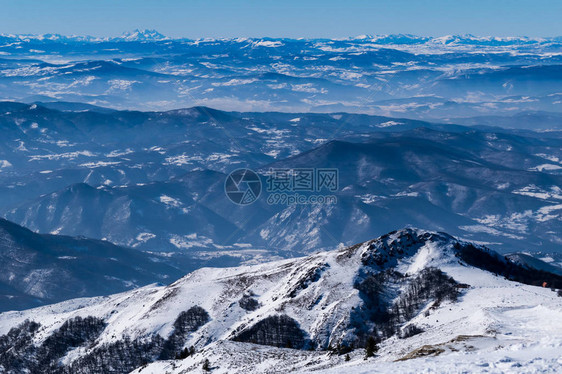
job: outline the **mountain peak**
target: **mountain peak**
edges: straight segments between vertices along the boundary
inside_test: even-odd
[[[121,37],[117,38],[124,41],[158,41],[170,39],[154,29],[135,29],[134,31],[124,33]]]

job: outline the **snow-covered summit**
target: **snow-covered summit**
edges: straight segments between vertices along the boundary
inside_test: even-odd
[[[120,37],[116,38],[117,40],[128,41],[158,41],[170,39],[164,35],[153,29],[135,29],[134,31],[125,33]]]
[[[126,32],[119,36],[115,37],[97,37],[86,35],[65,35],[49,33],[43,34],[0,34],[0,42],[4,39],[8,40],[28,42],[58,42],[62,43],[77,42],[93,43],[106,42],[122,42],[139,41],[152,42],[165,40],[169,40],[170,38],[153,29],[134,29],[136,30]]]
[[[475,350],[506,345],[522,347],[543,342],[546,326],[535,326],[544,315],[550,321],[562,318],[562,300],[550,287],[562,288],[562,278],[557,275],[520,266],[486,248],[457,240],[446,234],[413,229],[403,229],[355,246],[299,258],[251,266],[223,269],[202,268],[166,287],[150,286],[108,297],[76,300],[23,312],[3,313],[0,317],[0,335],[9,334],[12,344],[28,338],[30,343],[20,343],[31,361],[22,363],[33,370],[35,362],[63,363],[62,372],[98,372],[119,364],[122,372],[133,370],[145,362],[158,361],[139,372],[191,372],[198,369],[205,359],[210,359],[217,372],[277,372],[309,368],[326,369],[344,364],[343,357],[333,353],[350,352],[355,364],[362,364],[363,347],[371,337],[381,342],[381,353],[376,360],[385,361],[428,356],[422,347],[432,345],[435,353],[469,352],[469,344]],[[549,326],[548,344],[562,346],[562,331],[559,325]],[[80,337],[56,349],[51,347],[53,337],[62,335]],[[170,361],[186,347],[194,346],[196,352],[187,359]],[[270,356],[257,368],[250,356],[255,354]],[[11,355],[0,350],[1,364],[8,370]],[[519,320],[533,321],[530,327],[519,324]],[[531,286],[546,283],[548,287]],[[118,353],[119,362],[112,359]]]

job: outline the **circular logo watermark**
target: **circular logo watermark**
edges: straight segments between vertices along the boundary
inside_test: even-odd
[[[228,198],[234,203],[240,205],[247,205],[251,204],[257,200],[261,193],[262,185],[259,175],[250,169],[237,169],[230,173],[226,179],[225,184],[225,192]]]

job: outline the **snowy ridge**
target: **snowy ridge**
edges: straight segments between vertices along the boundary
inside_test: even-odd
[[[391,361],[403,358],[402,366],[407,368],[409,359],[429,355],[456,356],[468,354],[483,356],[487,351],[536,349],[539,344],[551,349],[562,346],[562,328],[558,322],[562,316],[562,299],[549,289],[521,284],[468,264],[479,258],[487,259],[484,267],[494,265],[494,271],[530,283],[534,282],[532,269],[525,273],[512,262],[483,247],[459,241],[448,235],[406,228],[362,244],[335,251],[318,253],[312,256],[257,265],[225,269],[204,268],[190,274],[167,287],[150,286],[109,297],[76,300],[23,312],[0,314],[0,336],[27,320],[41,324],[31,334],[31,340],[36,347],[48,346],[49,337],[68,327],[69,322],[93,317],[102,328],[86,343],[65,347],[62,361],[66,366],[56,370],[85,373],[92,372],[92,361],[98,370],[117,363],[95,361],[95,357],[107,357],[115,345],[122,341],[143,342],[151,353],[143,359],[148,362],[170,357],[163,353],[167,348],[178,354],[184,347],[195,346],[196,353],[183,360],[160,360],[137,372],[164,372],[185,373],[199,370],[204,360],[209,359],[214,372],[281,372],[291,370],[323,370],[344,365],[367,371],[372,363],[392,366]],[[368,336],[376,336],[381,342],[381,352],[373,360],[363,361],[363,347]],[[326,352],[336,347],[357,348],[349,351],[350,361],[345,363],[344,356]],[[539,273],[553,285],[562,288],[561,278],[549,273]],[[545,356],[541,364],[547,368],[562,364]],[[132,359],[122,373],[141,365]],[[256,367],[255,359],[260,355],[269,358]],[[420,330],[406,338],[414,325]],[[42,358],[40,349],[29,354]],[[422,346],[434,347],[419,351]]]
[[[426,36],[420,36],[408,34],[384,34],[382,35],[361,35],[344,39],[333,39],[337,40],[345,40],[363,42],[369,42],[384,45],[421,45],[425,44],[444,45],[450,44],[465,45],[499,46],[545,44],[561,42],[562,37],[547,37],[535,38],[523,36],[500,37],[492,36],[476,36],[468,34],[462,35]],[[275,43],[279,44],[283,41],[298,40],[314,40],[323,41],[327,39],[299,39],[277,38],[204,38],[196,40],[182,37],[172,38],[164,35],[153,29],[136,29],[115,37],[96,37],[84,35],[63,35],[50,33],[46,34],[10,34],[0,33],[0,38],[27,41],[87,42],[125,41],[157,41],[166,40],[189,41],[201,41],[210,42],[214,41],[255,42],[262,42],[265,47]]]
[[[120,42],[143,41],[158,41],[167,40],[171,39],[154,30],[150,29],[135,29],[133,32],[124,32],[121,36],[115,37],[96,37],[85,35],[74,35],[68,36],[57,34],[0,34],[0,40],[4,39],[9,40],[28,42],[32,41],[51,42],[62,42],[66,43],[73,42],[84,42],[88,43],[103,42]]]

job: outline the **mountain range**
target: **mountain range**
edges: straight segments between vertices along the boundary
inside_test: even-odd
[[[420,36],[409,34],[391,34],[389,35],[361,35],[341,40],[366,41],[381,44],[398,45],[427,44],[444,45],[455,44],[466,45],[495,46],[540,45],[562,43],[562,37],[544,37],[540,38],[524,37],[500,37],[465,35],[449,35],[437,37]],[[196,41],[192,39],[179,37],[175,38],[168,37],[160,33],[154,29],[136,29],[116,37],[98,37],[74,35],[68,36],[57,34],[0,34],[0,37],[13,40],[21,40],[29,42],[36,40],[39,41],[71,41],[80,42],[133,41],[148,41],[175,40]],[[284,38],[264,38],[264,40],[292,40]],[[222,40],[220,39],[204,38],[198,40]],[[248,40],[248,38],[235,38],[238,40]]]
[[[366,35],[342,39],[243,38],[205,39],[170,38],[154,30],[136,30],[117,37],[0,34],[0,374],[179,373],[210,372],[216,373],[521,372],[560,373],[562,298],[562,38],[384,35]]]
[[[522,111],[560,113],[560,54],[561,38],[501,38],[465,36],[423,37],[408,35],[367,36],[344,39],[278,39],[268,38],[206,39],[196,40],[168,38],[154,30],[136,30],[118,37],[103,38],[51,35],[0,35],[0,99],[26,102],[71,101],[120,109],[153,110],[167,110],[192,106],[207,106],[225,110],[304,112],[351,112],[420,119],[446,121],[455,118],[490,116],[511,116]]]
[[[343,113],[317,114],[224,112],[202,107],[165,112],[116,111],[59,102],[56,109],[39,104],[1,103],[0,124],[3,134],[0,156],[0,215],[35,232],[89,237],[147,251],[184,252],[203,257],[228,255],[247,257],[248,249],[265,251],[274,256],[288,257],[308,251],[350,245],[399,227],[409,225],[449,232],[460,237],[493,245],[500,251],[559,252],[562,169],[562,140],[558,132],[543,132],[482,126],[470,127],[394,118]],[[335,193],[337,205],[268,204],[267,175],[270,169],[296,169],[301,168],[331,168],[339,170],[339,188]],[[249,206],[235,206],[223,191],[227,174],[238,168],[251,168],[261,175],[264,190],[261,199]]]

